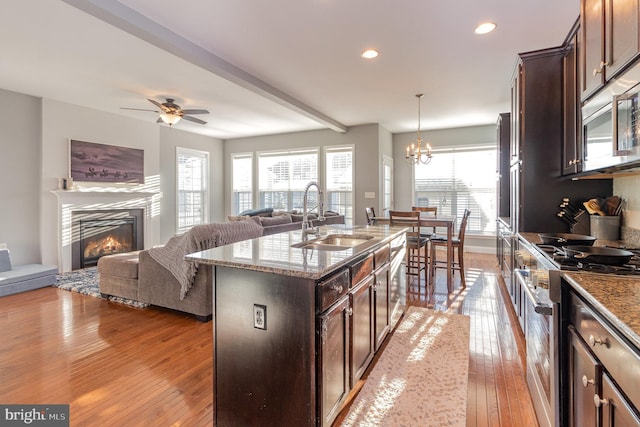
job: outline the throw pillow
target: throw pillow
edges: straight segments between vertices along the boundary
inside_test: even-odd
[[[240,213],[241,216],[245,215],[252,216],[258,215],[262,215],[266,214],[269,215],[273,212],[273,208],[261,208],[259,209],[254,209],[246,210]]]
[[[229,221],[242,221],[251,219],[251,217],[247,215],[241,215],[235,216],[229,215],[228,218]]]

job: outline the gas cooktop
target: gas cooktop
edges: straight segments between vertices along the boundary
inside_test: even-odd
[[[540,245],[539,243],[538,248],[562,270],[577,271],[584,271],[598,273],[607,273],[625,275],[640,275],[640,248],[633,248],[604,246],[616,249],[623,249],[634,254],[626,264],[622,265],[612,265],[582,261],[567,255],[562,248],[549,245]]]

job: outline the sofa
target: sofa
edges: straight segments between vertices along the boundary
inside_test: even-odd
[[[269,235],[277,233],[300,230],[303,218],[303,214],[297,210],[289,211],[275,211],[271,208],[262,208],[264,209],[249,210],[242,212],[237,216],[228,216],[229,221],[233,221],[252,220],[259,224],[263,227],[263,235]],[[345,220],[344,216],[336,212],[326,211],[323,220],[319,220],[317,213],[309,213],[308,218],[311,222],[313,226],[319,226],[333,224],[344,224]]]
[[[248,239],[261,237],[264,229],[254,221],[234,221],[236,222],[217,223],[195,226],[186,233],[172,237],[164,246],[144,250],[101,257],[98,261],[100,291],[103,296],[118,296],[189,314],[201,321],[212,320],[212,267],[208,265],[200,265],[185,261],[182,259],[187,254]]]

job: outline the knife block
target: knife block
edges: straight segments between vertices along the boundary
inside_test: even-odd
[[[577,222],[570,227],[571,233],[575,234],[586,235],[590,235],[590,215],[586,211],[582,211],[574,218]]]

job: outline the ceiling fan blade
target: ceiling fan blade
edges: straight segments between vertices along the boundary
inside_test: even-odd
[[[160,103],[156,101],[151,99],[147,99],[147,100],[155,105],[163,111],[168,111],[168,108],[166,107]]]
[[[181,111],[185,114],[209,114],[209,111],[204,109],[185,109]]]
[[[197,118],[185,115],[185,116],[182,117],[182,119],[190,121],[201,124],[207,124],[207,122]]]
[[[121,107],[121,109],[130,110],[141,111],[145,111],[150,112],[159,113],[159,111],[155,110],[144,109],[134,108]]]

